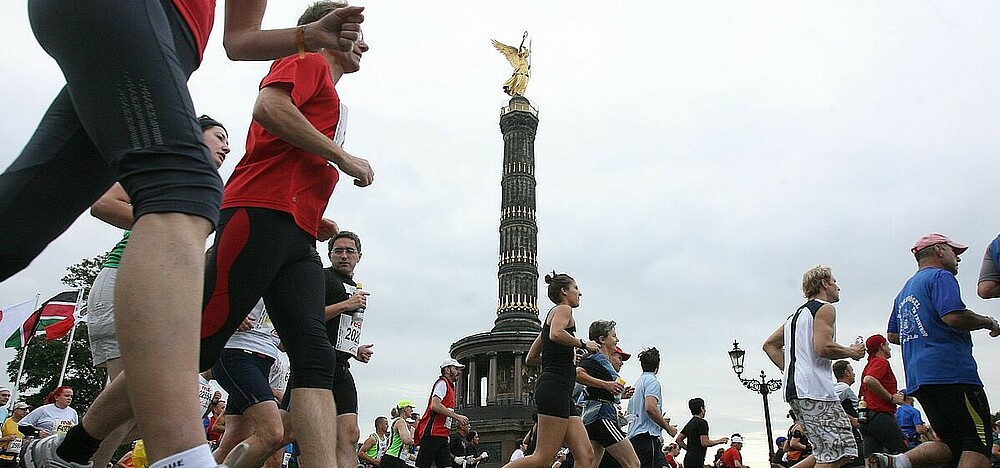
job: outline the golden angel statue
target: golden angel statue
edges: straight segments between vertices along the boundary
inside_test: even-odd
[[[528,34],[525,30],[522,40],[521,45],[517,48],[499,42],[495,40],[491,40],[494,47],[505,56],[514,69],[512,76],[503,84],[503,89],[505,93],[511,96],[523,96],[525,90],[527,86],[530,75],[530,40],[528,48],[524,46],[525,40],[527,40]]]

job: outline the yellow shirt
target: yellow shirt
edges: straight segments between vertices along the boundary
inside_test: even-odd
[[[23,439],[24,435],[19,431],[17,423],[11,418],[7,418],[3,423],[2,428],[2,436],[6,437],[10,435],[17,435],[17,437]],[[0,453],[0,459],[9,460],[13,460],[15,455],[14,453],[5,453],[9,446],[10,442],[6,441],[0,444]]]

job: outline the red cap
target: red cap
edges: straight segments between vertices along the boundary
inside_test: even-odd
[[[911,252],[915,254],[919,251],[931,246],[944,243],[952,247],[958,255],[964,253],[968,248],[968,246],[958,243],[939,233],[931,233],[919,238],[911,249]]]
[[[615,348],[616,353],[620,355],[623,362],[629,360],[631,356],[631,354],[624,352],[621,348],[616,346],[616,350]]]
[[[876,334],[869,337],[865,342],[867,351],[869,355],[875,354],[879,349],[882,344],[887,342],[887,340],[882,334]]]

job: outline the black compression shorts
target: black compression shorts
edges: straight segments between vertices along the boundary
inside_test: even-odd
[[[89,2],[67,2],[56,0],[31,0],[27,3],[32,27],[42,47],[58,62],[67,81],[43,117],[37,129],[16,160],[0,177],[0,222],[7,227],[0,248],[0,282],[26,267],[47,245],[69,227],[73,221],[118,180],[131,198],[135,219],[152,212],[174,212],[199,216],[216,223],[222,196],[222,182],[205,145],[186,81],[198,65],[198,51],[189,28],[170,0],[144,0]]]
[[[288,388],[332,388],[334,377],[334,351],[327,337],[324,316],[324,299],[325,285],[321,262],[315,248],[315,238],[297,226],[289,213],[260,208],[233,208],[222,211],[214,246],[206,264],[205,281],[205,305],[202,319],[200,368],[205,370],[213,366],[226,342],[260,298],[264,299],[268,314],[289,356],[292,377]]]
[[[968,451],[980,453],[989,459],[991,455],[991,445],[990,408],[983,386],[958,384],[929,385],[925,384],[912,394],[920,403],[926,414],[931,425],[941,441],[948,445],[952,453],[952,460],[947,466],[956,467],[963,451]]]
[[[537,382],[535,393],[535,401],[538,414],[552,416],[565,419],[571,416],[580,414],[573,412],[574,404],[572,400],[573,381],[563,382],[555,378],[547,377],[544,373]]]

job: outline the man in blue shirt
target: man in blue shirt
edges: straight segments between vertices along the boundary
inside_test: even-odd
[[[920,444],[920,436],[928,431],[928,430],[922,419],[920,412],[913,406],[914,398],[909,395],[905,395],[902,404],[896,409],[896,416],[897,422],[906,440],[908,447],[912,448]]]
[[[673,438],[677,433],[677,426],[669,424],[670,419],[663,416],[662,409],[662,401],[661,386],[656,376],[659,369],[660,359],[659,351],[654,347],[638,353],[638,357],[643,372],[635,383],[635,393],[630,400],[628,406],[628,414],[631,419],[628,436],[639,459],[641,468],[658,468],[664,466],[666,461],[661,448],[661,430],[666,430]]]
[[[969,311],[962,300],[957,279],[959,256],[969,248],[936,232],[921,237],[911,249],[918,264],[918,271],[909,279],[895,299],[887,328],[888,341],[902,346],[907,388],[905,393],[918,399],[942,441],[925,443],[903,454],[896,455],[874,454],[867,460],[870,467],[906,468],[944,464],[966,468],[987,468],[990,464],[990,442],[983,423],[990,420],[989,406],[972,352],[971,330],[987,329],[992,337],[1000,336],[1000,325],[995,319]]]

